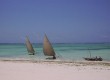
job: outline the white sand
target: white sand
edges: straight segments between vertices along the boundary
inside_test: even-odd
[[[39,63],[23,62],[12,62],[0,61],[0,80],[110,80],[110,66],[96,65],[91,66],[93,65],[82,66],[80,65],[81,66],[73,65],[67,65],[63,63],[64,64],[58,64],[54,63],[48,64],[50,63]]]

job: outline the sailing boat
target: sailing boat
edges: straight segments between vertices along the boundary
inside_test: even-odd
[[[51,44],[46,35],[46,33],[44,37],[43,49],[44,55],[49,56],[53,56],[52,60],[53,59],[56,59],[54,50]],[[48,57],[48,59],[49,59],[49,58]]]
[[[84,58],[85,60],[90,61],[101,61],[104,60],[100,57],[95,56],[97,57],[91,57],[91,53],[89,49],[88,48],[90,55],[90,57],[88,58]]]
[[[29,54],[30,55],[34,55],[35,53],[35,52],[31,43],[27,35],[26,38],[26,44],[27,50]]]

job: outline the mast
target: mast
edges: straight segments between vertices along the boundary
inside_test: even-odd
[[[49,56],[53,56],[53,59],[56,59],[54,50],[51,44],[46,35],[46,33],[44,37],[43,49],[44,55]]]
[[[90,58],[91,58],[91,54],[90,49],[88,49],[90,54]]]
[[[27,50],[29,54],[30,55],[34,55],[35,53],[35,52],[31,43],[27,35],[26,38],[26,44]]]

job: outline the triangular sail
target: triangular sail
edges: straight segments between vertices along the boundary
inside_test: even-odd
[[[46,33],[44,37],[43,49],[44,55],[49,56],[53,56],[54,60],[55,58],[55,53],[53,48],[51,44],[46,35]]]
[[[30,55],[34,55],[35,52],[31,43],[32,42],[30,42],[28,37],[26,37],[26,44],[27,50]]]

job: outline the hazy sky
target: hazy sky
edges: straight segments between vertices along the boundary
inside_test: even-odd
[[[35,43],[43,41],[44,33],[46,33],[51,42],[55,42],[60,43],[60,42],[64,43],[65,42],[69,43],[90,42],[110,42],[110,0],[0,0],[0,43],[6,43],[25,42],[25,37],[27,34],[30,38],[31,42],[35,42]]]

